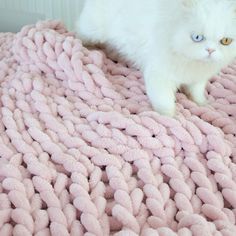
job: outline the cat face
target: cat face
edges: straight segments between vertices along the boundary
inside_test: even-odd
[[[176,54],[181,54],[191,60],[195,60],[210,63],[219,63],[223,61],[231,61],[236,55],[236,4],[231,2],[230,0],[181,0],[182,14],[181,14],[179,23],[176,27],[172,43],[172,49]]]

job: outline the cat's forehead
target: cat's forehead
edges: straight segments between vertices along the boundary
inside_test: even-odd
[[[190,24],[193,24],[193,27],[205,34],[214,37],[218,37],[225,34],[231,34],[236,36],[236,12],[234,6],[230,4],[226,1],[217,1],[213,0],[205,1],[200,0],[196,7],[192,9],[191,15],[191,19]]]

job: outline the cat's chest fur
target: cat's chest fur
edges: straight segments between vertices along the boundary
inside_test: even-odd
[[[220,66],[213,65],[209,63],[204,63],[206,64],[196,61],[186,61],[186,59],[178,57],[173,56],[169,58],[169,66],[170,72],[172,75],[172,80],[175,81],[177,87],[179,87],[182,85],[188,85],[197,83],[201,81],[207,81],[210,77],[216,73],[217,73],[220,68]]]

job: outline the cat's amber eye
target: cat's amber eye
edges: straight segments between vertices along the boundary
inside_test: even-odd
[[[220,43],[225,46],[226,46],[230,45],[233,41],[233,39],[232,38],[228,38],[226,37],[222,39],[221,38]]]

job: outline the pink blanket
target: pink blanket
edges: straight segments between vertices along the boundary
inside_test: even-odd
[[[58,22],[50,21],[24,27],[19,34],[4,33],[0,34],[0,191],[0,235],[26,236],[30,235],[81,236],[133,235],[150,236],[185,236],[236,235],[236,78],[236,65],[232,65],[213,78],[207,89],[209,103],[208,107],[200,107],[186,98],[182,93],[177,95],[178,118],[174,119],[161,116],[152,110],[145,92],[145,87],[140,72],[121,63],[115,63],[110,60],[100,51],[86,49],[81,43]]]

